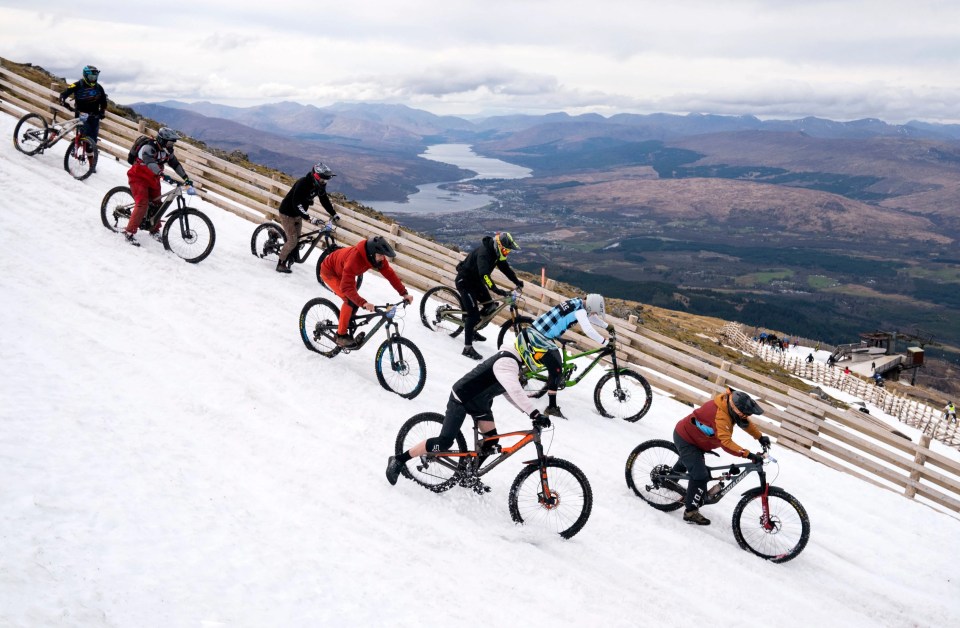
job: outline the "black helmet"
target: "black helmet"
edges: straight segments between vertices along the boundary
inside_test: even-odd
[[[741,428],[745,427],[748,423],[746,417],[753,415],[762,415],[764,411],[747,393],[740,391],[732,391],[730,395],[730,404],[735,411],[730,413],[732,417]]]
[[[98,76],[100,72],[98,68],[92,65],[86,65],[82,71],[82,75],[85,81],[91,84],[98,82]]]
[[[366,240],[365,250],[368,261],[375,267],[380,268],[376,260],[375,254],[380,254],[390,258],[395,258],[396,254],[395,250],[385,238],[381,236],[375,236]]]
[[[328,180],[334,176],[336,176],[331,169],[322,162],[318,162],[312,169],[312,174],[317,185],[325,185]]]

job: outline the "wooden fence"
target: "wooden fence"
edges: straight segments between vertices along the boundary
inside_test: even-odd
[[[841,410],[759,373],[643,327],[634,316],[626,320],[609,317],[621,342],[619,359],[638,368],[656,389],[690,405],[699,405],[730,385],[766,401],[767,413],[757,419],[762,430],[777,438],[779,444],[834,468],[905,495],[960,512],[960,461],[930,451],[929,441],[915,444],[858,412]],[[257,223],[276,217],[276,208],[286,190],[277,180],[241,168],[181,141],[176,151],[207,202]],[[349,207],[337,206],[342,218],[338,236],[349,244],[373,235],[385,235],[394,243],[399,255],[392,264],[406,284],[424,290],[439,284],[452,285],[458,263],[464,255],[394,224],[388,224]],[[35,84],[0,66],[0,110],[19,118],[26,110],[48,115],[60,110],[55,89]],[[146,127],[109,113],[101,129],[101,151],[124,160],[132,142]],[[523,310],[534,317],[569,297],[531,282],[525,284]],[[583,346],[592,345],[588,338],[571,330],[567,335]]]

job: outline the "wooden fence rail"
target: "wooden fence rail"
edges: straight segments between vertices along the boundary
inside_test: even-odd
[[[931,451],[928,441],[915,444],[858,412],[839,409],[749,369],[643,327],[634,317],[624,320],[609,317],[620,339],[619,358],[643,373],[658,391],[695,406],[731,385],[765,401],[766,413],[758,419],[762,430],[776,437],[779,444],[834,468],[912,498],[960,512],[960,461]],[[247,170],[181,141],[176,152],[207,202],[256,223],[277,218],[276,209],[286,189],[275,179]],[[422,236],[340,204],[338,208],[342,217],[337,236],[348,245],[373,235],[384,235],[397,245],[398,255],[393,265],[404,282],[423,291],[439,284],[452,285],[462,254]],[[18,118],[28,111],[48,115],[60,110],[57,91],[24,79],[0,65],[0,110]],[[110,114],[101,126],[101,151],[123,160],[136,136],[145,132],[145,125]],[[529,280],[524,289],[524,312],[534,317],[569,297]],[[882,403],[910,421],[919,421],[932,436],[945,430],[931,422],[930,415],[913,402],[883,398]],[[583,347],[592,345],[586,336],[571,330],[567,335]]]

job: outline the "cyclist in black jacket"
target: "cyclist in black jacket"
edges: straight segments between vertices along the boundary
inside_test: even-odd
[[[107,96],[103,88],[98,82],[99,70],[94,66],[88,65],[83,68],[81,80],[71,84],[61,93],[59,99],[61,105],[73,111],[77,118],[81,112],[89,114],[87,119],[81,129],[81,134],[97,142],[100,124],[101,120],[105,117],[107,109]],[[74,100],[74,106],[72,107],[66,103],[66,99],[72,96]]]
[[[316,197],[333,220],[338,221],[339,217],[326,191],[327,182],[336,174],[322,162],[318,162],[307,175],[297,180],[282,200],[279,209],[279,219],[287,238],[280,252],[276,271],[284,273],[291,273],[294,260],[291,255],[296,249],[302,230],[303,219],[310,219],[308,211]],[[310,221],[314,224],[320,224],[319,219]]]
[[[527,368],[535,368],[539,366],[534,355],[529,352],[526,345],[519,342],[498,352],[474,368],[455,383],[450,394],[442,427],[439,435],[421,442],[398,455],[389,457],[386,472],[386,476],[391,485],[395,485],[406,463],[429,452],[449,451],[468,413],[473,418],[482,437],[488,439],[497,434],[492,408],[493,400],[501,394],[515,407],[530,417],[531,421],[541,427],[549,427],[552,422],[535,408],[519,382],[521,364],[526,364]],[[480,463],[495,450],[494,442],[482,444],[480,452]]]
[[[497,268],[520,289],[524,286],[507,262],[507,256],[511,251],[520,249],[510,232],[500,232],[493,236],[484,236],[480,245],[458,264],[455,284],[466,312],[464,323],[464,347],[462,355],[479,361],[483,358],[472,346],[473,340],[482,341],[486,339],[473,331],[481,316],[480,305],[484,307],[483,314],[496,306],[491,301],[490,290],[503,297],[509,293],[498,288],[489,275]]]

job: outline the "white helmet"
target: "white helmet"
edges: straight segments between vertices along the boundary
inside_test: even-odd
[[[601,294],[592,293],[587,295],[585,302],[585,308],[589,316],[590,315],[596,315],[599,319],[603,321],[605,316],[605,308],[604,299]]]

